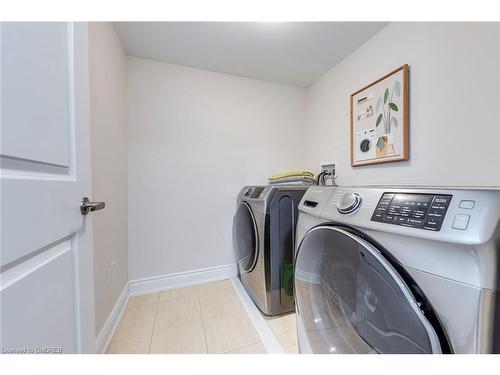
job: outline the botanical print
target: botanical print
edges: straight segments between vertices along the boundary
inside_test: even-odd
[[[393,96],[396,95],[399,99],[401,92],[401,85],[399,81],[400,80],[396,80],[392,89],[390,93],[388,88],[385,89],[383,97],[383,105],[382,102],[382,96],[378,99],[376,108],[376,112],[382,111],[377,118],[376,123],[378,127],[383,120],[385,134],[389,134],[391,131],[391,125],[397,126],[398,125],[396,117],[391,117],[391,111],[398,112],[399,108],[393,100]]]
[[[402,160],[406,159],[405,121],[404,104],[406,87],[404,87],[405,82],[406,66],[404,66],[371,85],[364,88],[351,96],[351,133],[352,137],[351,154],[353,166],[393,160]]]

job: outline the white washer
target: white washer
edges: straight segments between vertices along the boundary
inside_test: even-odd
[[[374,187],[328,187],[312,186],[305,194],[299,206],[300,213],[297,228],[297,246],[295,258],[295,294],[299,345],[301,353],[500,353],[500,299],[498,274],[500,241],[500,190],[450,188]]]

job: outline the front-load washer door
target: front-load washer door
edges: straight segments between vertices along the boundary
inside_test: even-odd
[[[241,202],[238,207],[233,223],[233,245],[240,272],[251,272],[255,266],[258,258],[259,248],[259,240],[256,222],[254,215],[249,205],[245,202]]]
[[[299,245],[295,267],[295,291],[299,345],[302,352],[323,353],[441,353],[441,347],[437,334],[421,310],[407,284],[379,250],[362,238],[340,227],[321,225],[308,231]]]

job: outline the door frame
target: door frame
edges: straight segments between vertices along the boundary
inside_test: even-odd
[[[73,39],[72,49],[73,59],[70,69],[74,69],[72,76],[74,85],[73,90],[74,96],[73,100],[74,108],[74,129],[75,133],[73,140],[79,140],[73,147],[80,160],[76,160],[76,168],[80,168],[79,174],[87,177],[81,183],[82,192],[81,197],[92,196],[91,172],[90,95],[89,56],[88,22],[75,22],[67,26],[72,29]],[[75,269],[78,286],[76,290],[80,292],[76,297],[77,318],[79,341],[78,351],[82,353],[96,353],[94,275],[92,215],[82,216],[82,225],[80,231],[72,239],[77,242],[75,249],[75,262],[79,267]]]

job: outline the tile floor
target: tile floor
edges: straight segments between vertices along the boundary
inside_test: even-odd
[[[284,351],[288,354],[299,354],[298,347],[296,329],[296,317],[295,313],[289,313],[289,314],[277,316],[278,317],[269,317],[263,316],[271,330],[277,339]]]
[[[170,353],[174,354],[215,353],[229,353],[248,354],[267,353],[261,341],[229,280],[215,282],[133,297],[129,301],[108,348],[108,353]],[[294,351],[296,344],[290,332],[291,316],[268,320],[269,324],[284,347]]]

